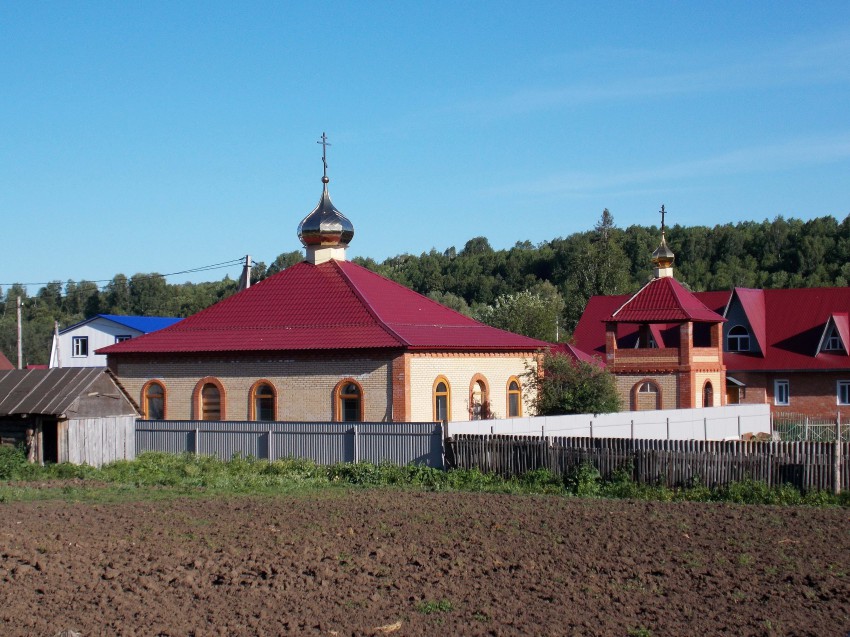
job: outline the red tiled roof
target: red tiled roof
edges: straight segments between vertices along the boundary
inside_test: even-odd
[[[761,295],[752,294],[753,290],[737,288],[732,292],[702,292],[693,294],[706,306],[723,312],[732,303],[740,302],[745,311],[752,312],[751,322],[757,323],[759,315],[764,317],[763,354],[724,352],[724,362],[729,373],[737,371],[843,370],[850,369],[850,358],[843,352],[822,352],[815,355],[826,324],[830,317],[850,312],[850,287],[835,288],[815,288],[763,290]],[[604,354],[605,340],[605,321],[628,297],[621,296],[591,297],[574,333],[575,346],[584,352]],[[637,325],[619,324],[618,340],[627,342],[636,335]],[[759,296],[763,299],[764,307],[762,314],[758,303],[753,301]]]
[[[672,277],[654,278],[644,287],[604,320],[620,323],[668,323],[680,321],[707,322],[724,322],[722,317],[708,308],[693,294]]]
[[[489,327],[439,304],[403,286],[350,262],[329,261],[318,265],[299,263],[170,327],[98,350],[101,354],[312,350],[384,348],[505,351],[531,351],[545,347],[547,343]]]
[[[15,369],[15,367],[4,354],[0,351],[0,370],[10,370]]]

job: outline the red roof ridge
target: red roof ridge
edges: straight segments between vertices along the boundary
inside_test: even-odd
[[[396,339],[404,346],[410,347],[411,343],[405,339],[388,325],[386,321],[376,312],[363,293],[353,280],[348,275],[338,261],[332,259],[330,262],[336,269],[362,305],[379,326],[391,336]],[[351,263],[352,266],[363,267],[356,264]]]
[[[661,277],[652,279],[603,321],[609,322],[636,323],[678,322],[685,321],[710,322],[726,322],[724,318],[706,306],[696,295],[685,288],[682,284],[672,277]]]
[[[610,318],[614,318],[628,305],[643,292],[644,288],[645,289],[655,281],[655,279],[652,279],[645,284],[626,301],[611,314]]]

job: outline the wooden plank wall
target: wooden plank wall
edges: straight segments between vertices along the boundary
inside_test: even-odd
[[[131,460],[135,458],[135,415],[76,419],[67,421],[68,461],[74,464],[87,464],[96,468],[110,462],[124,459]]]
[[[572,438],[493,435],[457,435],[446,440],[446,458],[452,468],[475,468],[507,477],[518,476],[535,469],[545,468],[562,475],[585,463],[592,463],[604,478],[610,478],[616,470],[630,471],[633,480],[641,483],[680,487],[698,482],[708,486],[722,486],[747,479],[763,481],[772,486],[789,483],[803,489],[833,490],[836,447],[835,442],[782,442],[675,440],[648,440]],[[850,490],[850,442],[841,442],[840,447],[840,489]]]

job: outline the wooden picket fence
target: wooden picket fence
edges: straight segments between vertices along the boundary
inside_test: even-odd
[[[446,466],[450,468],[475,468],[507,477],[518,476],[541,467],[563,475],[585,463],[593,464],[605,480],[618,470],[630,471],[632,479],[640,483],[678,487],[699,483],[709,486],[722,486],[748,479],[762,481],[770,485],[791,484],[803,490],[850,490],[850,442],[783,442],[676,440],[639,440],[603,438],[538,437],[498,435],[457,435],[445,440]]]

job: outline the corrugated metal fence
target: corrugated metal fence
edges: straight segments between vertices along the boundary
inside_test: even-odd
[[[290,422],[138,420],[136,424],[136,452],[159,451],[174,453],[195,453],[229,459],[233,454],[271,460],[290,457],[307,458],[321,464],[367,461],[375,463],[386,462],[401,465],[416,463],[438,468],[443,468],[442,426],[438,423],[358,423]]]
[[[585,463],[591,463],[606,480],[617,470],[630,470],[634,481],[647,484],[659,484],[671,487],[688,485],[696,481],[709,486],[725,486],[732,482],[748,479],[763,481],[772,486],[789,483],[803,489],[835,490],[836,476],[841,490],[850,490],[850,443],[793,442],[638,440],[620,439],[457,435],[446,440],[446,465],[452,468],[474,468],[507,476],[518,476],[535,469],[546,468],[556,473],[564,474]]]

